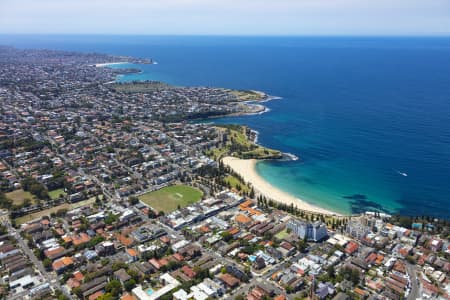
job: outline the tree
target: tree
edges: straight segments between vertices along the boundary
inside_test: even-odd
[[[202,269],[198,267],[194,267],[194,271],[196,274],[195,278],[199,280],[202,280],[206,278],[210,278],[211,276],[208,269]]]
[[[335,277],[335,270],[333,265],[330,265],[327,269],[327,275],[329,278],[330,279],[334,279]]]
[[[52,266],[52,262],[49,258],[45,258],[42,262],[44,267],[46,270],[50,270]]]
[[[32,202],[31,199],[27,198],[26,197],[23,201],[23,207],[27,207],[31,206]]]
[[[95,200],[95,205],[96,203],[99,207],[102,203],[102,201],[100,199],[99,195],[96,195]]]
[[[414,257],[415,256],[410,255],[409,254],[406,258],[409,263],[411,264],[415,264],[416,262],[416,261]]]
[[[133,279],[131,279],[129,280],[124,283],[124,287],[126,291],[130,292],[136,285],[136,281]]]
[[[36,257],[40,260],[44,260],[46,258],[45,253],[43,249],[41,249],[35,248],[37,249],[33,249],[35,250],[33,251]]]
[[[76,287],[72,289],[72,293],[76,295],[78,295],[76,296],[80,299],[82,299],[83,293],[83,292],[80,287]]]
[[[61,290],[55,290],[55,295],[58,300],[67,300],[69,299],[66,295],[65,296]]]
[[[157,216],[153,209],[149,209],[148,212],[148,217],[151,219],[155,219]]]
[[[109,213],[107,217],[105,219],[105,224],[110,225],[118,220],[118,216],[115,215],[111,213]]]
[[[132,269],[129,269],[127,272],[129,276],[133,277],[132,278],[135,282],[139,282],[141,278],[138,272]]]
[[[286,293],[288,293],[289,294],[293,292],[293,288],[289,285],[285,286]]]
[[[60,217],[64,217],[67,213],[68,209],[64,209],[64,208],[62,209],[58,209],[55,214],[55,216]]]
[[[297,247],[298,245],[298,250],[303,253],[304,252],[305,252],[308,246],[307,242],[303,239],[301,239],[301,241],[300,239],[298,243]]]
[[[0,207],[8,209],[10,209],[13,203],[10,199],[8,199],[4,193],[0,191]]]
[[[353,283],[353,284],[357,285],[359,283],[360,279],[360,274],[358,270],[354,269],[351,272],[351,280]]]
[[[412,219],[410,217],[406,216],[402,216],[401,218],[400,216],[399,222],[400,226],[407,228],[411,228],[412,224]]]
[[[121,261],[117,261],[112,264],[112,267],[111,267],[114,272],[118,270],[123,268],[124,270],[128,269],[128,265],[125,262]]]
[[[43,184],[39,182],[35,179],[31,177],[26,177],[22,182],[22,186],[25,191],[28,191],[40,199],[50,199],[47,188]]]
[[[249,196],[250,198],[254,199],[255,195],[255,190],[254,192],[253,186],[250,191]]]
[[[226,242],[228,242],[233,239],[233,235],[229,232],[227,231],[225,231],[221,233],[222,239]]]
[[[267,240],[271,240],[273,238],[273,234],[268,231],[264,233],[264,239]]]
[[[166,265],[167,268],[166,269],[170,271],[174,270],[180,267],[182,263],[172,260]]]
[[[129,199],[130,206],[131,205],[135,205],[139,203],[139,199],[138,198],[134,196],[130,196]]]
[[[122,287],[120,282],[117,280],[112,280],[105,286],[105,290],[108,294],[109,293],[114,297],[118,296],[122,291]]]

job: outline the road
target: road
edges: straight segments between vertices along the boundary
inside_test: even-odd
[[[71,295],[67,291],[64,287],[61,286],[56,275],[52,273],[47,272],[44,267],[41,261],[37,259],[32,250],[28,246],[17,230],[13,228],[8,220],[2,219],[4,220],[3,224],[7,227],[9,234],[15,238],[23,252],[29,259],[32,262],[33,266],[37,268],[41,274],[54,290],[59,290],[63,292],[69,299],[73,299]],[[11,299],[23,299],[26,294],[28,294],[28,291],[12,296]]]
[[[238,295],[247,295],[254,287],[259,286],[264,289],[268,292],[272,292],[272,291],[277,295],[284,294],[283,290],[276,286],[268,280],[258,277],[254,277],[246,284],[241,285],[238,289],[234,290],[226,299],[233,299]]]
[[[406,269],[410,279],[411,285],[411,290],[407,298],[409,300],[413,300],[417,299],[421,296],[419,290],[420,292],[420,287],[418,282],[418,278],[417,271],[414,265],[411,264],[407,262],[406,265]]]

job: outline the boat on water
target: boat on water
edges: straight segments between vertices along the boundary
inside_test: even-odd
[[[394,169],[395,172],[402,176],[407,177],[408,175],[408,174],[404,172],[400,172],[400,171]]]

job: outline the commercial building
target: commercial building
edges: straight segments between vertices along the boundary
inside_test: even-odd
[[[299,237],[308,241],[312,241],[316,242],[324,240],[328,235],[327,230],[325,224],[319,222],[311,223],[307,223],[299,220],[291,219],[287,224],[287,228],[291,230]]]

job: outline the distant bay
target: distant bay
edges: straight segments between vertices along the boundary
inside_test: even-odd
[[[410,215],[430,215],[450,219],[450,38],[381,38],[283,37],[174,37],[130,36],[0,36],[0,43],[29,48],[44,48],[106,53],[151,58],[157,61],[158,65],[139,65],[144,73],[125,75],[121,80],[159,80],[178,85],[197,85],[260,90],[283,98],[265,103],[271,111],[261,115],[217,119],[216,122],[245,124],[260,132],[259,142],[264,145],[297,155],[300,159],[296,161],[264,161],[257,165],[258,173],[274,186],[319,206],[344,213],[379,210]]]

